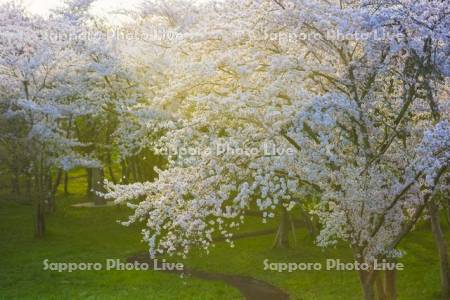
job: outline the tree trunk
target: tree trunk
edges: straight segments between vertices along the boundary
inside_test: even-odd
[[[11,185],[13,194],[16,196],[20,195],[20,178],[18,173],[15,173],[12,178],[11,181]]]
[[[374,291],[373,284],[363,284],[362,286],[363,290],[363,294],[364,300],[373,300],[375,299],[375,295]]]
[[[117,184],[117,181],[115,176],[111,165],[109,163],[108,168],[109,174],[113,183],[116,184]]]
[[[44,237],[45,233],[45,223],[44,206],[43,202],[45,195],[44,193],[38,193],[35,199],[35,237],[40,238]]]
[[[56,212],[55,197],[56,192],[57,186],[54,193],[54,188],[52,180],[52,178],[50,170],[46,173],[45,179],[46,183],[46,186],[44,187],[45,193],[45,197],[48,211],[52,212]]]
[[[62,178],[63,170],[58,168],[58,172],[54,182],[52,185],[52,181],[50,171],[48,176],[49,186],[48,201],[48,205],[49,211],[54,212],[56,211],[56,194]]]
[[[38,174],[37,173],[34,177],[34,184],[35,190],[36,192],[40,192],[40,179],[39,181],[40,175]]]
[[[366,300],[375,300],[375,294],[373,280],[371,277],[373,276],[373,273],[367,271],[361,270],[362,271],[358,271],[361,285],[363,293],[363,299]]]
[[[92,169],[92,187],[93,191],[91,194],[91,199],[94,201],[95,205],[101,205],[106,203],[106,200],[102,197],[98,195],[97,196],[97,192],[104,192],[104,186],[103,188],[104,180],[104,172],[102,168],[94,168],[96,169]]]
[[[276,235],[274,243],[273,248],[289,248],[289,237],[290,227],[289,216],[287,211],[286,208],[282,207],[281,210],[280,221],[278,229]]]
[[[316,232],[315,227],[307,212],[304,210],[301,204],[298,205],[298,206],[300,210],[300,214],[302,219],[303,220],[306,227],[309,235],[313,238],[316,236]]]
[[[68,172],[64,172],[64,193],[65,195],[69,195],[68,187],[69,179]]]
[[[91,197],[92,193],[92,188],[93,190],[92,183],[92,169],[88,168],[86,169],[87,175],[87,196],[90,197]]]
[[[109,174],[113,183],[116,184],[117,184],[117,180],[113,171],[112,164],[112,160],[110,151],[108,151],[107,156],[108,164],[108,168]]]
[[[434,202],[430,202],[428,207],[431,220],[432,230],[433,234],[436,244],[440,261],[440,266],[441,288],[442,296],[445,300],[450,298],[449,274],[448,255],[448,247],[440,224],[439,215],[439,210],[437,206]]]
[[[26,192],[29,196],[31,194],[32,190],[32,176],[28,174],[27,173],[26,177],[25,186]]]
[[[381,274],[377,274],[377,276],[375,282],[377,295],[377,299],[380,300],[386,300],[385,287],[383,280],[383,279],[381,276]]]
[[[52,188],[52,194],[55,195],[56,195],[58,188],[60,184],[63,173],[63,171],[62,169],[58,169],[58,171],[54,184]]]
[[[141,164],[139,162],[138,157],[135,157],[135,161],[136,167],[137,172],[138,180],[141,182],[145,181],[142,170]]]
[[[446,209],[446,215],[448,224],[450,225],[450,197],[447,198]]]
[[[121,182],[125,184],[127,184],[129,183],[128,176],[128,169],[125,160],[122,160],[121,163],[121,171],[122,175]]]
[[[133,158],[130,158],[129,160],[129,164],[127,165],[131,166],[131,171],[133,179],[133,182],[138,182],[139,180],[137,176],[137,171],[135,162]]]
[[[396,280],[397,274],[396,270],[395,269],[393,270],[388,270],[384,271],[384,280],[385,292],[386,300],[396,300],[397,298]]]

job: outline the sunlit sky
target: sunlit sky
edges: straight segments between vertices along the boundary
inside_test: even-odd
[[[119,9],[131,9],[139,5],[143,0],[96,0],[93,8],[96,13],[102,14]],[[43,15],[48,15],[50,9],[60,6],[64,3],[64,0],[14,0],[12,1],[22,2],[31,12],[36,13]],[[0,0],[0,4],[1,3],[9,2],[11,0]],[[204,2],[209,0],[195,0],[198,2]]]
[[[112,11],[120,9],[131,9],[139,5],[143,0],[96,0],[93,6],[93,12],[100,15],[104,15]],[[63,5],[64,0],[22,0],[16,2],[22,2],[29,11],[43,15],[48,15],[51,9],[58,7]],[[8,2],[8,0],[0,0],[0,3]]]
[[[96,0],[92,7],[92,12],[97,15],[107,18],[110,22],[114,23],[119,22],[126,19],[122,13],[121,15],[115,14],[109,14],[112,12],[124,9],[133,9],[138,7],[144,0]],[[59,7],[63,5],[65,1],[63,0],[0,0],[0,4],[11,1],[21,3],[27,8],[30,12],[39,14],[43,16],[48,16],[52,9]],[[203,3],[210,0],[191,0],[192,2]]]

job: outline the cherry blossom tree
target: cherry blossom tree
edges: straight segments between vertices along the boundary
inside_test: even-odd
[[[66,171],[78,166],[99,166],[98,161],[94,158],[81,155],[78,149],[87,146],[70,135],[72,120],[89,113],[77,84],[80,71],[80,55],[68,41],[49,34],[49,28],[67,26],[66,19],[44,19],[26,13],[22,7],[8,3],[1,6],[0,12],[2,16],[1,30],[2,34],[0,62],[1,93],[5,101],[2,105],[2,121],[8,124],[7,131],[2,131],[2,148],[9,152],[8,157],[17,157],[17,163],[22,164],[22,170],[34,181],[36,214],[36,236],[42,236],[45,230],[44,215],[44,207],[54,208],[54,197],[61,176],[53,177],[53,170],[57,169]],[[18,148],[22,149],[20,153],[11,153]]]
[[[316,243],[324,247],[341,243],[351,247],[356,261],[369,264],[370,268],[359,272],[364,299],[396,299],[395,272],[373,270],[376,259],[392,261],[403,254],[397,246],[425,215],[429,215],[441,263],[442,292],[446,298],[449,293],[448,249],[439,221],[439,211],[448,189],[450,154],[449,41],[450,13],[448,0],[363,0],[359,1],[237,0],[193,4],[188,1],[146,1],[130,24],[125,24],[115,37],[110,37],[111,27],[88,12],[93,0],[74,0],[55,10],[48,19],[29,14],[20,6],[5,4],[0,7],[0,156],[11,175],[14,191],[20,191],[19,177],[25,176],[36,190],[36,234],[41,237],[44,232],[44,206],[54,207],[54,197],[63,173],[78,166],[88,169],[88,193],[126,204],[134,210],[125,225],[144,221],[143,235],[152,256],[162,253],[186,256],[194,246],[208,251],[219,236],[233,247],[233,235],[245,221],[248,210],[258,209],[264,222],[278,216],[280,222],[274,246],[287,247],[293,208],[304,211],[307,220],[314,214],[322,224]],[[117,180],[112,165],[121,163],[123,176]],[[112,180],[102,189],[105,166]]]
[[[399,253],[395,247],[417,222],[425,208],[433,206],[448,168],[448,97],[437,94],[446,88],[442,78],[448,75],[448,8],[445,1],[360,1],[341,1],[334,3],[315,1],[234,1],[199,8],[201,12],[189,19],[188,29],[172,21],[170,25],[182,34],[181,40],[163,45],[172,60],[166,73],[170,83],[157,90],[152,105],[171,115],[167,120],[154,125],[165,133],[154,145],[161,150],[176,149],[175,154],[169,157],[169,168],[160,172],[156,182],[116,186],[108,184],[106,197],[126,202],[135,210],[128,223],[145,220],[144,238],[150,245],[151,254],[164,251],[185,255],[194,244],[207,249],[213,242],[213,235],[220,233],[232,244],[232,230],[238,227],[246,209],[256,204],[266,216],[273,216],[277,208],[291,210],[301,194],[319,192],[321,200],[315,210],[323,226],[317,242],[322,246],[333,245],[339,240],[347,242],[354,251],[356,260],[370,263],[379,258],[394,259]],[[359,272],[365,299],[375,297],[373,286],[380,274],[371,270]],[[380,287],[386,297],[395,298],[392,278],[388,278],[386,287]],[[268,144],[288,151],[275,155],[261,155]],[[257,149],[247,153],[228,149]],[[222,145],[228,146],[227,151],[216,151]],[[172,18],[179,14],[165,11]]]
[[[295,155],[297,145],[285,135],[286,129],[298,109],[302,97],[297,97],[302,80],[300,62],[296,58],[291,45],[284,46],[276,41],[266,46],[265,32],[260,28],[254,28],[254,8],[264,14],[266,5],[235,2],[231,7],[203,6],[206,11],[189,18],[189,31],[184,25],[185,17],[180,24],[169,19],[167,27],[184,37],[180,40],[167,40],[152,46],[170,55],[165,76],[170,83],[156,88],[152,102],[152,110],[158,109],[163,112],[151,114],[158,121],[153,123],[147,113],[141,121],[151,127],[155,131],[164,133],[162,137],[153,142],[158,152],[168,155],[169,168],[159,173],[159,178],[155,182],[126,186],[107,186],[110,190],[105,197],[114,198],[119,202],[145,195],[147,199],[140,203],[132,220],[141,218],[148,214],[160,215],[158,219],[149,216],[149,227],[157,232],[147,233],[147,240],[154,239],[164,227],[183,234],[183,240],[178,234],[166,235],[159,244],[159,249],[173,252],[182,248],[180,254],[186,253],[196,242],[206,249],[212,243],[212,232],[220,232],[232,245],[230,228],[238,227],[245,211],[254,206],[262,211],[263,219],[272,218],[279,213],[287,218],[287,211],[292,209],[302,196],[300,186],[306,190],[315,186],[299,179],[299,157]],[[290,223],[281,222],[276,245],[285,246]],[[233,36],[232,20],[237,18],[246,23]],[[229,22],[217,17],[217,23],[211,21],[210,15],[226,17]],[[132,195],[124,195],[131,189],[136,190]],[[177,15],[165,12],[163,17]],[[181,223],[173,218],[186,220]]]
[[[404,2],[377,1],[376,3],[354,3],[331,7],[312,4],[305,11],[306,4],[291,5],[292,22],[314,37],[315,43],[310,49],[314,58],[310,76],[319,86],[319,95],[313,98],[298,114],[297,124],[289,134],[300,145],[307,178],[318,185],[321,191],[321,201],[316,210],[323,225],[318,241],[320,245],[327,246],[343,239],[351,246],[358,261],[367,262],[382,258],[391,259],[399,255],[396,246],[417,222],[426,207],[431,212],[433,231],[438,242],[443,274],[443,293],[448,295],[448,276],[447,255],[436,211],[436,193],[446,188],[441,183],[448,172],[449,152],[448,94],[439,92],[446,89],[443,79],[448,73],[448,7],[442,1]],[[381,284],[378,271],[359,272],[365,299],[374,299],[373,283]],[[379,297],[395,298],[395,288],[391,272],[386,272],[386,286],[378,288]],[[321,13],[328,17],[319,17]]]

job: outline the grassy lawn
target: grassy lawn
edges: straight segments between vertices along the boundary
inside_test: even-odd
[[[130,210],[122,207],[88,208],[72,208],[70,204],[86,201],[82,196],[83,182],[79,179],[71,183],[70,190],[78,194],[58,198],[57,212],[48,216],[47,221],[48,235],[42,240],[35,240],[32,235],[33,229],[32,206],[12,203],[4,197],[0,201],[0,232],[1,236],[0,257],[0,298],[5,299],[209,299],[241,299],[240,292],[221,282],[207,281],[191,278],[181,278],[176,275],[152,271],[77,271],[72,273],[44,271],[42,260],[47,259],[52,262],[103,262],[108,258],[118,258],[124,261],[127,257],[146,250],[146,246],[140,242],[140,235],[137,228],[120,226],[115,221],[126,217]],[[268,235],[237,240],[235,249],[220,241],[208,256],[201,252],[195,252],[184,262],[187,267],[208,271],[252,276],[271,283],[287,291],[293,299],[317,300],[338,299],[361,299],[361,294],[356,271],[303,271],[287,272],[265,271],[263,261],[268,258],[271,262],[324,262],[328,258],[338,258],[345,262],[352,261],[350,251],[342,247],[331,249],[318,249],[307,235],[305,230],[299,229],[296,233],[296,246],[288,250],[272,250],[273,235]],[[405,270],[398,273],[398,289],[399,299],[413,299],[422,300],[438,299],[439,287],[439,267],[433,239],[428,227],[422,226],[406,239],[400,247],[408,253],[401,261],[405,266]],[[275,226],[275,224],[262,224],[256,217],[249,217],[242,231],[252,231]]]
[[[57,212],[47,217],[47,236],[42,240],[33,239],[32,206],[14,204],[4,198],[0,200],[0,234],[1,238],[0,253],[0,299],[202,299],[241,299],[240,292],[221,282],[199,280],[192,278],[181,278],[177,275],[153,271],[100,271],[52,272],[43,270],[43,260],[48,258],[50,262],[104,262],[109,258],[118,258],[125,262],[126,258],[144,250],[145,246],[140,241],[140,235],[136,228],[128,228],[117,224],[116,220],[125,218],[129,211],[125,208],[112,207],[98,208],[72,208],[70,204],[87,201],[79,196],[70,196],[58,199]],[[71,184],[71,191],[80,191],[76,184]]]
[[[236,241],[236,248],[231,248],[222,243],[217,245],[207,256],[199,252],[191,256],[187,261],[186,266],[196,269],[251,276],[271,283],[287,291],[295,299],[316,300],[353,299],[361,299],[362,295],[360,291],[359,280],[356,271],[295,271],[291,273],[287,272],[268,271],[264,270],[264,260],[268,258],[270,262],[320,262],[325,266],[326,259],[331,258],[339,259],[343,262],[353,262],[350,250],[342,247],[331,249],[318,249],[307,235],[305,230],[297,230],[297,246],[287,250],[272,250],[273,236],[256,237]],[[402,245],[402,249],[406,251],[407,255],[399,261],[405,265],[405,270],[398,272],[398,299],[411,300],[409,299],[424,300],[439,299],[439,270],[438,261],[434,246],[434,242],[429,231],[424,228],[411,235]]]

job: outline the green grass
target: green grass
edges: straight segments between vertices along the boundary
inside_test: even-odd
[[[52,262],[103,262],[108,258],[118,258],[124,261],[127,257],[146,250],[146,246],[140,242],[140,234],[136,227],[122,227],[114,221],[126,218],[129,210],[122,207],[88,208],[72,208],[70,204],[86,201],[81,195],[84,190],[84,179],[80,177],[70,183],[70,191],[78,194],[58,197],[57,212],[47,217],[47,236],[41,240],[33,239],[32,206],[15,204],[3,197],[0,201],[0,232],[1,236],[0,257],[0,299],[237,299],[241,298],[238,291],[221,282],[199,280],[194,278],[181,278],[175,275],[153,271],[80,271],[70,273],[44,271],[42,261],[47,258]],[[235,249],[222,242],[218,243],[209,255],[196,250],[184,262],[187,267],[214,272],[251,276],[271,283],[287,291],[293,299],[317,300],[338,299],[361,299],[361,294],[356,271],[298,271],[291,273],[264,270],[263,260],[268,259],[272,262],[324,262],[328,258],[338,258],[345,262],[352,261],[350,250],[342,246],[332,249],[318,249],[302,228],[296,231],[296,246],[287,250],[272,250],[273,235],[262,236],[237,240]],[[399,299],[407,300],[412,299],[422,300],[438,299],[439,289],[439,266],[433,239],[429,227],[423,226],[408,237],[400,246],[408,253],[401,261],[405,266],[405,270],[398,273],[398,291]],[[252,231],[273,227],[275,223],[263,224],[255,217],[248,217],[242,231]],[[179,261],[183,259],[171,258]]]
[[[199,280],[194,278],[181,278],[177,275],[153,271],[78,271],[70,273],[66,272],[43,271],[43,260],[48,258],[50,262],[104,262],[109,258],[118,258],[125,262],[126,258],[144,250],[145,246],[140,241],[140,235],[136,228],[128,228],[115,223],[119,219],[124,219],[129,212],[126,208],[111,207],[101,208],[72,208],[69,204],[87,201],[78,195],[73,195],[58,199],[57,212],[47,217],[47,236],[41,240],[33,238],[32,206],[14,204],[3,197],[0,201],[0,299],[203,299],[241,299],[240,292],[221,282]],[[80,192],[81,183],[77,182],[71,183],[70,190]]]
[[[320,262],[325,266],[326,259],[331,258],[339,259],[343,262],[349,262],[353,261],[350,250],[343,247],[328,249],[318,249],[307,235],[305,230],[297,230],[297,246],[287,250],[276,250],[270,249],[274,238],[270,236],[257,237],[236,241],[236,248],[231,248],[222,243],[217,245],[208,256],[198,252],[191,256],[187,261],[186,266],[196,269],[251,276],[271,283],[287,291],[293,299],[318,300],[338,299],[349,300],[363,298],[360,290],[359,281],[356,271],[307,271],[281,272],[264,270],[264,260],[268,258],[270,262]],[[412,234],[401,246],[408,254],[398,262],[405,264],[405,270],[398,272],[398,299],[408,300],[413,299],[422,300],[439,299],[439,268],[433,240],[429,232],[423,229]]]

